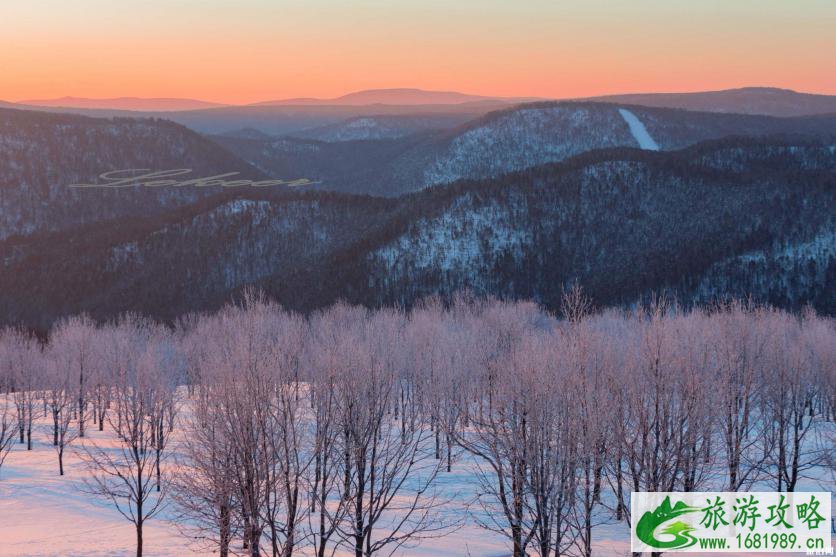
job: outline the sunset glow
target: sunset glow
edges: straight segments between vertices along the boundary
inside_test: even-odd
[[[820,93],[836,93],[836,3],[831,0],[702,0],[567,1],[539,0],[512,2],[493,0],[425,1],[261,0],[123,0],[35,0],[0,3],[0,99],[11,101],[64,96],[99,97],[188,97],[228,103],[243,103],[302,96],[329,97],[367,88],[412,87],[491,95],[565,97],[628,92],[705,90],[754,85],[775,86]]]

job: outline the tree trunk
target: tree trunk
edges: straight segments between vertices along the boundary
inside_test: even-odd
[[[52,412],[53,416],[53,446],[58,446],[58,410],[54,408]]]
[[[525,557],[522,548],[522,534],[520,526],[515,524],[511,527],[512,532],[513,548],[513,557]]]
[[[451,472],[452,464],[452,437],[448,431],[446,435],[447,445],[447,465],[446,469],[448,473]]]
[[[143,541],[142,522],[138,522],[136,525],[136,538],[137,542],[136,549],[136,557],[142,557],[143,551]]]
[[[325,522],[326,518],[325,500],[327,495],[326,477],[325,477],[327,470],[327,453],[325,453],[322,458],[322,471],[320,475],[321,479],[319,501],[320,499],[319,524],[319,528],[320,544],[317,557],[325,557],[327,539],[326,534]]]
[[[226,505],[221,505],[219,514],[220,516],[220,540],[219,549],[220,557],[229,557],[229,547],[231,539],[230,514],[229,507]]]
[[[621,458],[619,457],[617,462],[616,475],[617,492],[616,495],[617,499],[616,518],[620,522],[623,518],[623,513],[624,509],[623,500],[623,486],[622,467]]]
[[[260,545],[261,531],[256,527],[254,522],[251,522],[251,529],[249,537],[250,539],[250,553],[251,557],[260,557]]]
[[[157,437],[156,452],[156,491],[160,493],[161,487],[161,474],[160,467],[161,449],[163,441],[163,437],[164,433],[163,428],[164,428],[162,418],[160,418],[159,423],[159,429]]]
[[[279,553],[278,532],[276,527],[276,523],[275,519],[270,521],[270,534],[272,554],[273,557],[278,557]]]

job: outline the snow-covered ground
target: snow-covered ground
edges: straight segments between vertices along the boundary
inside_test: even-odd
[[[619,108],[618,111],[628,125],[633,136],[639,144],[640,149],[657,151],[661,148],[650,135],[646,128],[639,118],[632,112],[626,109]]]
[[[113,447],[115,442],[107,424],[104,433],[88,422],[87,438],[76,440],[65,455],[65,476],[59,476],[57,454],[51,444],[51,425],[42,416],[33,432],[33,451],[27,451],[25,444],[15,443],[0,471],[0,557],[60,556],[95,557],[131,555],[135,553],[135,531],[132,524],[120,515],[112,504],[86,493],[84,480],[89,473],[79,451],[83,443],[91,443],[100,448]],[[506,544],[500,536],[483,530],[473,524],[467,524],[442,538],[428,540],[417,547],[403,548],[396,555],[421,557],[504,556]],[[169,506],[164,512],[146,523],[144,529],[144,556],[187,556],[211,554],[211,550],[191,539],[178,526],[173,508]],[[438,488],[455,501],[449,510],[452,523],[463,521],[467,513],[466,502],[474,498],[468,478],[473,471],[466,462],[458,462],[451,473],[440,476]],[[178,427],[170,447],[176,453],[179,444]],[[311,547],[304,547],[297,553],[304,556],[311,555]],[[336,551],[335,557],[354,555],[346,551]]]
[[[78,439],[65,457],[66,475],[59,477],[57,455],[50,443],[50,425],[42,418],[33,437],[33,451],[26,451],[25,445],[15,444],[0,472],[0,557],[51,556],[105,557],[135,554],[135,534],[132,524],[125,520],[110,503],[85,493],[83,480],[89,474],[77,451],[82,442]],[[473,462],[466,457],[454,463],[452,473],[441,473],[439,488],[454,500],[450,504],[450,516],[464,522],[461,527],[444,537],[426,540],[416,547],[402,548],[395,555],[415,557],[505,557],[510,555],[507,541],[497,534],[485,530],[476,525],[470,512],[482,512],[478,505],[468,505],[476,493]],[[167,509],[163,514],[146,522],[144,533],[144,548],[146,556],[187,556],[212,554],[210,550],[192,540],[178,528],[172,509]],[[599,524],[594,529],[595,557],[629,556],[629,533],[626,524],[613,522],[602,513]],[[104,433],[90,427],[86,441],[100,447],[111,446],[115,443],[106,426]],[[824,473],[823,482],[810,482],[801,488],[810,490],[832,489],[832,477]],[[311,547],[304,547],[297,554],[307,556],[311,554]],[[353,553],[338,550],[334,557],[347,557]],[[171,450],[177,451],[176,430]]]
[[[65,456],[65,476],[59,476],[57,453],[49,443],[46,424],[42,424],[38,433],[33,432],[33,451],[25,451],[25,445],[15,444],[0,472],[0,556],[109,556],[128,555],[135,552],[135,532],[133,526],[119,514],[113,506],[82,491],[84,487],[83,479],[87,474],[84,464],[72,449]],[[145,547],[148,555],[184,555],[190,553],[183,538],[169,521],[153,519],[146,524]],[[112,443],[109,431],[101,432],[89,431],[89,441],[104,444]]]
[[[65,455],[65,476],[59,476],[57,454],[51,444],[50,425],[42,418],[33,434],[33,451],[26,451],[26,446],[16,443],[0,471],[0,557],[39,556],[115,557],[135,554],[135,532],[132,524],[125,520],[109,502],[85,493],[84,479],[89,474],[78,452],[83,440],[77,440]],[[473,472],[472,462],[462,459],[454,464],[452,473],[441,473],[438,488],[455,502],[449,503],[452,522],[462,521],[463,525],[444,537],[426,540],[416,547],[401,548],[396,555],[419,557],[504,557],[509,555],[507,542],[499,535],[480,528],[468,516],[468,502],[473,500],[476,487],[471,481]],[[178,528],[173,508],[168,508],[159,516],[148,521],[144,529],[144,554],[148,556],[187,556],[212,554],[206,547],[192,540]],[[625,555],[629,547],[628,531],[624,525],[600,526],[607,539],[600,540],[597,555],[610,556]],[[99,447],[114,446],[114,441],[106,426],[104,433],[90,427],[85,443],[94,443]],[[334,557],[346,557],[354,554],[347,551],[337,551]],[[175,452],[179,441],[176,429],[172,445]],[[311,547],[299,551],[299,555],[311,555]]]

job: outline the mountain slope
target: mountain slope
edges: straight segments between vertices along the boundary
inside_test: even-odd
[[[461,116],[466,119],[472,119],[493,110],[509,106],[509,102],[489,100],[456,104],[410,105],[319,105],[225,106],[204,109],[140,111],[92,108],[56,107],[41,107],[9,103],[8,108],[58,113],[68,113],[100,118],[126,117],[135,118],[165,118],[201,133],[221,134],[246,128],[251,128],[271,136],[281,136],[321,126],[339,123],[351,118],[371,116],[406,116],[412,114]]]
[[[703,141],[733,135],[763,136],[783,133],[817,137],[836,137],[836,116],[794,118],[708,113],[601,103],[548,103],[528,104],[493,112],[449,130],[420,132],[385,143],[344,142],[340,145],[314,141],[305,143],[286,139],[256,142],[226,138],[220,142],[226,148],[265,171],[278,175],[302,175],[322,182],[320,188],[348,192],[392,196],[462,179],[484,179],[550,162],[557,162],[589,150],[616,147],[637,147],[641,146],[623,113],[627,112],[638,120],[654,143],[663,150],[677,149]]]
[[[144,119],[97,119],[80,116],[8,109],[0,109],[0,238],[37,232],[60,230],[88,223],[128,216],[143,216],[157,214],[220,192],[218,188],[155,188],[81,189],[68,187],[76,183],[95,183],[103,172],[131,169],[168,170],[182,168],[192,168],[192,178],[230,172],[241,172],[242,177],[262,179],[264,175],[214,143],[184,127],[167,121]]]
[[[328,142],[388,139],[401,138],[415,133],[453,128],[461,125],[472,119],[475,115],[466,113],[454,113],[450,114],[420,114],[359,116],[334,124],[330,124],[296,132],[289,134],[295,138],[309,139]]]
[[[704,143],[675,153],[623,149],[602,150],[489,180],[465,181],[393,199],[315,192],[287,192],[271,197],[264,192],[240,190],[234,199],[209,198],[166,214],[120,222],[117,228],[104,223],[58,235],[9,240],[0,244],[4,269],[0,276],[0,314],[8,321],[43,326],[59,315],[85,310],[102,319],[126,310],[137,310],[170,320],[186,312],[213,309],[248,285],[259,286],[290,308],[307,311],[341,299],[371,305],[410,304],[420,297],[435,293],[447,296],[464,287],[480,295],[533,298],[556,309],[563,287],[577,280],[600,305],[629,303],[652,291],[671,290],[685,301],[704,300],[717,294],[747,296],[795,308],[810,301],[824,312],[836,312],[826,293],[833,291],[836,266],[832,241],[836,227],[836,144],[782,139],[736,139]],[[777,264],[788,270],[773,282],[763,271]],[[65,288],[59,296],[51,287],[54,276],[61,276]]]

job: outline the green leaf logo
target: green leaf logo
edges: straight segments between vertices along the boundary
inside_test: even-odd
[[[679,500],[675,505],[671,505],[670,497],[666,497],[660,505],[652,512],[648,511],[643,514],[636,526],[636,535],[645,544],[652,547],[662,549],[680,549],[690,547],[698,542],[690,533],[696,529],[685,522],[679,521],[672,523],[658,533],[673,536],[671,540],[663,541],[656,538],[655,533],[662,525],[684,514],[698,512],[699,508],[689,506]]]

